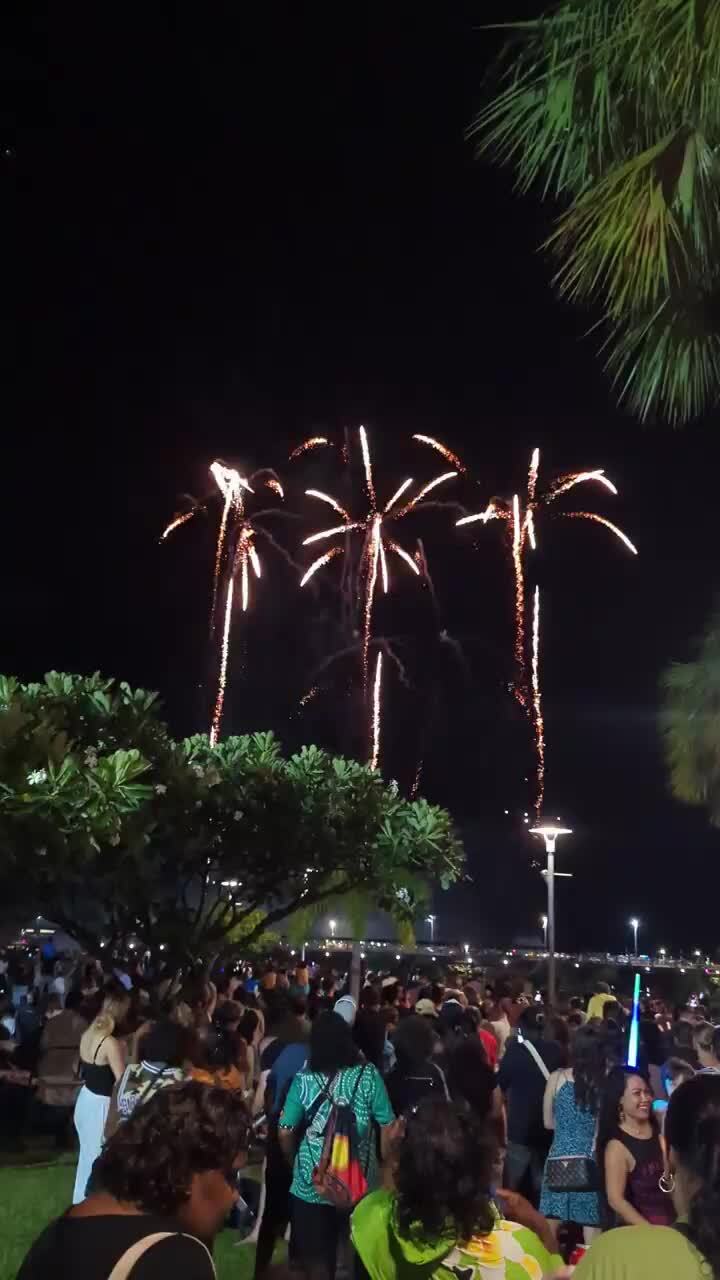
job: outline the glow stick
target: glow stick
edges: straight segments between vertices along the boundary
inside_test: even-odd
[[[629,1036],[627,1064],[628,1068],[637,1068],[639,1044],[639,1009],[640,987],[641,978],[639,973],[636,973],[634,982],[633,1005]]]

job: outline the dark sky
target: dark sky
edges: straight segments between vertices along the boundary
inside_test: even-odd
[[[31,679],[49,668],[110,673],[159,690],[177,733],[205,728],[210,662],[206,635],[213,524],[198,522],[161,549],[156,539],[182,491],[206,495],[208,462],[219,455],[243,469],[275,465],[288,485],[288,505],[304,517],[279,526],[291,552],[318,518],[301,493],[311,483],[336,490],[341,482],[332,457],[288,465],[288,449],[317,428],[334,436],[364,420],[371,432],[382,489],[389,494],[406,473],[429,479],[438,468],[409,438],[416,430],[439,436],[463,453],[471,472],[457,492],[472,510],[522,484],[531,448],[542,447],[543,475],[605,465],[622,496],[587,490],[577,500],[621,523],[641,550],[635,560],[607,532],[579,522],[545,521],[530,572],[544,589],[543,670],[548,742],[548,809],[576,828],[562,861],[577,874],[560,886],[562,944],[621,946],[629,914],[640,914],[648,944],[710,945],[717,942],[718,840],[701,814],[675,806],[668,794],[656,724],[659,673],[669,661],[688,657],[717,590],[717,421],[707,420],[678,433],[641,426],[615,409],[586,332],[593,318],[556,302],[538,246],[550,224],[550,211],[512,193],[511,177],[475,160],[463,132],[482,99],[484,72],[496,42],[477,23],[508,15],[505,5],[377,3],[170,6],[167,21],[159,8],[52,7],[21,18],[6,64],[12,88],[2,169],[3,205],[16,219],[4,247],[15,356],[3,413],[3,668]],[[408,785],[425,742],[424,794],[450,806],[465,832],[473,885],[436,903],[440,934],[508,939],[534,928],[544,900],[521,814],[529,805],[527,728],[504,689],[511,670],[511,580],[499,526],[461,537],[450,513],[435,511],[402,528],[405,545],[423,535],[442,611],[441,622],[402,573],[377,625],[396,638],[413,686],[389,688],[385,729],[384,771]],[[343,690],[350,668],[302,718],[296,709],[313,667],[332,650],[337,602],[329,584],[300,599],[292,572],[270,553],[252,617],[236,632],[226,729],[274,728],[291,746],[311,737],[337,747],[352,741],[353,705]],[[436,637],[441,625],[462,648],[462,663]]]

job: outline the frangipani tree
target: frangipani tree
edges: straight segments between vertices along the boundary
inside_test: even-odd
[[[4,850],[0,886],[6,906],[38,909],[95,950],[103,938],[109,947],[135,933],[149,947],[163,946],[170,955],[188,959],[249,942],[294,913],[362,889],[378,907],[401,909],[398,893],[422,878],[448,885],[461,873],[464,855],[447,812],[422,800],[407,802],[373,770],[310,745],[288,759],[271,733],[226,738],[213,747],[205,735],[174,742],[157,715],[156,696],[109,680],[52,674],[41,685],[6,684],[11,694],[0,717],[0,827]],[[61,750],[76,792],[58,787],[54,758]],[[411,894],[401,904],[408,922],[414,914]]]

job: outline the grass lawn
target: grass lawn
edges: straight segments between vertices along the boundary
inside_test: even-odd
[[[14,1280],[20,1264],[28,1249],[45,1225],[64,1211],[70,1204],[75,1173],[75,1160],[71,1157],[63,1157],[48,1165],[0,1166],[0,1280]],[[237,1233],[225,1230],[216,1240],[215,1259],[219,1280],[249,1280],[254,1264],[254,1246],[235,1247]]]

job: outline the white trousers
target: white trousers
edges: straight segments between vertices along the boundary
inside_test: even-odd
[[[85,1200],[87,1186],[94,1163],[102,1149],[105,1125],[111,1098],[93,1093],[84,1085],[79,1093],[74,1110],[74,1122],[80,1145],[78,1163],[73,1196],[73,1205]]]

